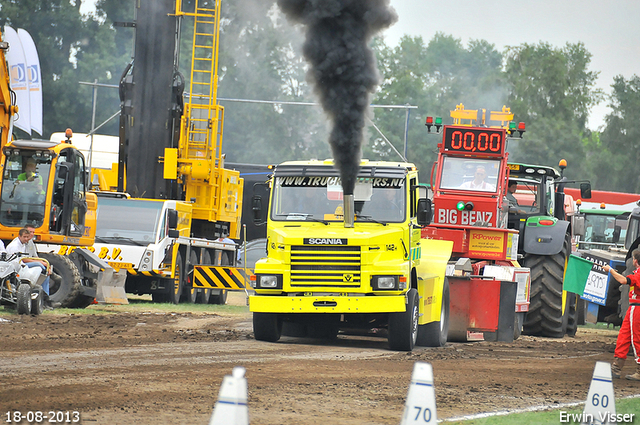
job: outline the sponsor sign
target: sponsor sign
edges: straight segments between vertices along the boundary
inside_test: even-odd
[[[482,255],[488,258],[502,258],[504,253],[505,239],[505,234],[501,232],[482,230],[477,230],[473,229],[470,231],[469,250],[469,255]]]

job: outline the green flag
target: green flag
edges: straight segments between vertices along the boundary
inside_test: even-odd
[[[570,255],[568,260],[564,278],[563,287],[564,291],[575,293],[582,296],[584,291],[589,274],[593,266],[593,263],[589,261],[574,255]]]

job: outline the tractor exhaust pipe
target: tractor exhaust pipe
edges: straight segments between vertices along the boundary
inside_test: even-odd
[[[348,196],[346,193],[343,197],[344,205],[344,228],[353,228],[355,219],[354,212],[354,194],[349,194]]]

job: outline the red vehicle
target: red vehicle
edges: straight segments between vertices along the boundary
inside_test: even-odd
[[[432,127],[442,132],[442,141],[438,144],[439,152],[431,174],[431,185],[433,189],[433,222],[422,230],[422,237],[453,241],[453,253],[446,273],[450,288],[450,317],[449,340],[466,340],[475,338],[481,331],[485,338],[510,341],[519,336],[529,303],[530,274],[528,269],[520,267],[517,261],[518,231],[507,227],[509,207],[505,197],[509,172],[506,147],[508,138],[521,138],[525,123],[516,124],[512,122],[513,116],[507,107],[499,112],[490,112],[489,121],[500,122],[497,126],[486,126],[486,112],[482,109],[480,118],[477,110],[465,110],[463,105],[458,105],[455,111],[450,111],[455,124],[442,126],[441,119],[427,118],[427,126],[430,132]]]

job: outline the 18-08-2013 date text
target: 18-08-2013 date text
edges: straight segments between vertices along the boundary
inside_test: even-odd
[[[6,411],[3,423],[9,423],[18,424],[24,422],[31,424],[40,424],[38,423],[46,424],[55,423],[59,424],[70,423],[79,423],[81,419],[79,411],[27,411],[25,412],[16,410],[14,411]]]

